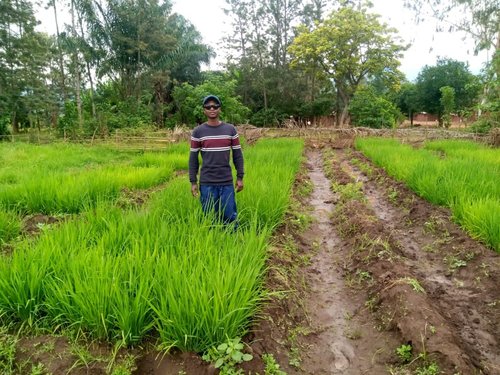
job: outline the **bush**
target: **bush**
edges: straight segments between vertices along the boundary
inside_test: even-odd
[[[2,140],[4,139],[3,135],[4,136],[10,135],[9,126],[10,122],[10,118],[7,116],[3,116],[5,117],[0,117],[0,140]]]
[[[349,106],[349,111],[351,118],[351,123],[357,126],[364,126],[374,128],[387,128],[396,127],[397,123],[404,117],[399,110],[394,104],[382,97],[377,95],[372,87],[366,86],[358,89],[355,94]]]
[[[247,121],[250,110],[240,103],[239,99],[235,93],[236,85],[236,81],[229,81],[217,76],[213,76],[203,83],[195,87],[187,83],[176,87],[173,92],[174,105],[172,109],[176,112],[167,121],[167,126],[172,128],[177,125],[185,124],[191,126],[201,122],[205,121],[205,117],[202,106],[202,101],[204,97],[210,94],[217,95],[220,99],[222,103],[221,114],[221,119],[234,124],[241,124]]]
[[[266,126],[271,127],[278,127],[283,121],[288,116],[285,114],[280,112],[273,108],[263,109],[253,114],[250,120],[251,124],[257,126],[262,127]]]

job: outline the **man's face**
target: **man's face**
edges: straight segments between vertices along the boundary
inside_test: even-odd
[[[210,119],[215,119],[219,116],[220,110],[220,105],[216,102],[212,100],[210,100],[203,106],[205,115]]]

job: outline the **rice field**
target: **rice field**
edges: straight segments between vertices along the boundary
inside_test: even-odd
[[[263,140],[244,150],[246,167],[245,190],[237,195],[240,228],[236,233],[215,223],[212,217],[202,215],[199,201],[191,196],[187,173],[188,145],[172,145],[164,152],[140,153],[74,145],[35,146],[2,144],[0,179],[0,241],[8,241],[19,234],[22,216],[35,213],[65,216],[62,223],[44,229],[38,237],[17,240],[13,252],[0,258],[0,317],[2,321],[56,332],[63,330],[84,333],[92,338],[132,346],[151,336],[158,337],[163,347],[202,352],[230,337],[238,337],[245,333],[266,294],[262,284],[270,235],[282,219],[289,202],[290,190],[301,161],[303,142],[295,139]],[[143,190],[154,189],[144,205],[132,205],[121,208],[117,204],[124,189]]]
[[[481,240],[500,253],[500,151],[468,141],[437,141],[427,142],[422,148],[418,149],[394,139],[371,138],[357,139],[356,147],[395,178],[404,182],[419,195],[433,203],[450,208],[456,221],[460,224],[474,237]]]

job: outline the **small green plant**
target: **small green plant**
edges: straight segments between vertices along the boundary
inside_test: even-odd
[[[314,187],[312,183],[309,179],[305,179],[298,187],[296,191],[297,191],[297,195],[301,197],[307,197],[311,195],[313,191],[313,187]]]
[[[264,374],[267,375],[286,375],[286,372],[282,371],[280,368],[280,366],[276,361],[273,355],[271,354],[263,354],[262,359],[264,363],[265,367]]]
[[[448,267],[452,272],[457,270],[459,268],[467,266],[467,262],[453,255],[449,255],[451,256],[447,256],[444,258],[444,262],[448,265]]]
[[[202,357],[205,361],[214,363],[215,368],[220,369],[220,373],[226,375],[242,373],[241,371],[235,369],[235,366],[243,362],[252,360],[253,355],[242,352],[244,346],[240,338],[230,339],[228,337],[227,341],[219,345],[208,350]]]
[[[300,350],[296,347],[292,347],[290,350],[289,357],[289,365],[290,365],[296,368],[300,368],[301,362]]]
[[[395,204],[397,202],[398,196],[398,191],[394,188],[390,190],[388,194],[388,197],[391,203]]]
[[[425,291],[424,289],[419,282],[414,278],[406,277],[400,280],[411,286],[414,291],[420,293],[425,293]]]
[[[436,363],[432,363],[426,366],[420,367],[416,369],[416,375],[436,375],[440,374],[440,371],[438,366]]]
[[[7,333],[5,328],[0,327],[0,374],[14,374],[14,365],[16,350],[17,338]]]
[[[137,370],[136,361],[136,357],[130,354],[127,354],[120,362],[120,363],[115,366],[111,374],[114,375],[131,375],[133,372]]]
[[[42,375],[46,374],[46,369],[43,363],[39,363],[35,365],[33,364],[31,368],[30,375]]]
[[[402,344],[402,345],[397,348],[396,347],[396,352],[399,358],[402,362],[407,363],[411,361],[412,357],[412,349],[413,351],[412,345],[408,344]]]

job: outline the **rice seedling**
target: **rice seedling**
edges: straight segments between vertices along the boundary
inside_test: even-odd
[[[26,213],[79,213],[86,207],[95,206],[97,202],[116,199],[122,188],[142,189],[157,185],[170,179],[173,175],[174,170],[183,166],[179,159],[179,155],[170,152],[163,154],[145,154],[118,152],[110,155],[110,150],[100,147],[92,151],[88,147],[56,145],[52,151],[45,146],[38,150],[36,146],[15,148],[8,160],[21,155],[21,159],[29,167],[16,170],[16,164],[0,170],[0,179],[6,179],[11,183],[0,186],[0,204]],[[33,161],[25,154],[29,151],[33,151]],[[103,155],[107,156],[109,163],[105,165]],[[60,160],[60,166],[55,162]],[[183,163],[187,166],[187,160]]]
[[[165,348],[173,346],[187,350],[203,351],[232,337],[241,337],[259,308],[263,295],[262,282],[265,269],[267,242],[273,229],[282,218],[287,205],[292,182],[299,165],[303,144],[297,140],[280,140],[273,142],[263,142],[246,151],[247,171],[245,190],[237,196],[241,225],[237,232],[217,224],[210,215],[203,215],[198,200],[192,197],[186,175],[170,179],[177,162],[167,163],[175,153],[168,152],[163,156],[139,156],[135,163],[123,166],[119,172],[105,166],[94,171],[94,180],[111,185],[106,194],[118,194],[119,186],[141,186],[139,180],[155,183],[169,179],[166,188],[155,193],[147,203],[139,208],[124,210],[115,207],[109,197],[97,195],[84,202],[67,200],[82,213],[32,240],[22,241],[10,257],[0,258],[0,316],[22,323],[27,321],[54,330],[61,328],[87,332],[91,337],[134,346],[152,331],[157,332]],[[63,207],[39,197],[39,207]],[[151,171],[150,179],[140,175],[137,170]],[[78,189],[76,182],[72,187]]]
[[[4,211],[0,209],[0,244],[7,242],[19,235],[21,228],[21,221],[19,216],[15,212]]]
[[[400,180],[404,181],[417,193],[434,204],[450,207],[456,220],[475,237],[484,241],[494,249],[500,252],[500,183],[500,152],[496,149],[491,149],[471,142],[459,141],[436,141],[427,143],[424,149],[414,149],[406,145],[402,145],[395,140],[369,138],[357,140],[356,146],[376,163],[387,170],[389,174]],[[444,155],[439,154],[434,151],[443,151]]]

